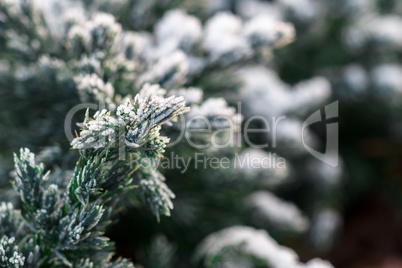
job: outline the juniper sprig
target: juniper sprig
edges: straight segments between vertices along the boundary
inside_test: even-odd
[[[146,85],[142,91],[135,98],[133,103],[128,102],[119,106],[115,117],[108,111],[99,111],[89,120],[88,112],[79,137],[72,141],[72,148],[80,150],[80,158],[76,164],[75,171],[67,187],[56,185],[50,179],[50,171],[45,172],[43,164],[36,163],[34,154],[27,149],[21,149],[20,154],[15,156],[15,173],[12,183],[21,198],[22,206],[21,212],[13,208],[12,204],[2,204],[0,211],[0,255],[0,263],[2,267],[28,267],[51,266],[86,267],[132,267],[131,263],[126,260],[111,261],[113,246],[109,239],[103,235],[112,218],[119,194],[135,188],[139,198],[145,200],[159,219],[161,215],[169,215],[173,205],[171,199],[175,196],[164,182],[164,178],[156,169],[155,165],[143,167],[137,162],[133,163],[126,157],[127,153],[133,154],[138,158],[151,158],[155,161],[159,158],[168,139],[159,135],[160,126],[188,110],[182,98],[170,97],[166,99],[154,92],[160,92],[159,87]],[[123,147],[118,149],[120,136],[124,138]]]

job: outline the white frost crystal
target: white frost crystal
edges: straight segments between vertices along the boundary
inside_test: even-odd
[[[81,2],[63,1],[51,0],[43,1],[37,0],[32,2],[40,8],[48,26],[52,34],[58,38],[63,38],[63,32],[65,26],[69,27],[73,24],[83,22],[86,16],[85,15],[84,10]],[[60,17],[64,18],[61,21]]]
[[[116,23],[115,18],[111,14],[103,13],[96,13],[91,20],[86,23],[87,27],[91,29],[92,37],[92,41],[96,49],[107,49],[116,44],[114,43],[120,40],[117,38],[122,32],[122,28],[120,24]]]
[[[169,93],[170,97],[171,95],[182,96],[186,102],[187,105],[196,104],[200,103],[202,100],[203,95],[203,91],[199,88],[192,87],[190,88],[182,88],[175,90],[171,90]]]
[[[241,114],[237,114],[235,108],[229,107],[225,99],[221,98],[211,98],[204,101],[200,106],[193,106],[191,111],[188,116],[190,120],[191,124],[189,124],[189,128],[203,128],[207,120],[211,124],[212,128],[218,128],[216,129],[225,128],[232,128],[236,130],[239,126],[242,120]]]
[[[71,7],[70,7],[63,12],[62,16],[66,25],[67,29],[68,28],[75,24],[81,24],[85,22],[86,16],[85,11],[82,6],[77,3],[77,6]]]
[[[372,70],[371,75],[374,90],[382,99],[387,100],[396,100],[395,97],[400,99],[402,95],[402,66],[397,64],[384,64],[376,67]]]
[[[196,107],[190,112],[190,116],[204,116],[206,117],[220,115],[225,116],[229,116],[229,117],[235,114],[235,109],[232,107],[228,107],[228,105],[225,99],[221,98],[211,98],[207,100],[200,106]]]
[[[283,83],[275,72],[269,69],[262,67],[253,66],[244,68],[239,71],[239,74],[244,83],[241,93],[245,108],[244,111],[246,116],[249,117],[256,115],[262,116],[269,118],[272,116],[281,116],[286,112],[291,104],[289,101],[289,97],[287,93],[290,89],[290,88],[287,84]]]
[[[143,32],[124,32],[122,36],[122,45],[125,55],[128,59],[149,60],[151,59],[154,52],[153,36],[151,34]]]
[[[343,79],[348,90],[353,91],[349,94],[351,95],[356,94],[361,94],[368,90],[367,89],[369,84],[369,80],[368,75],[366,71],[362,66],[354,64],[351,65],[347,66],[343,71]]]
[[[111,147],[115,147],[119,145],[117,142],[123,133],[125,137],[124,141],[126,145],[133,148],[137,148],[147,143],[154,144],[156,140],[163,142],[168,141],[164,138],[159,136],[159,131],[160,125],[170,120],[174,117],[188,111],[183,98],[172,96],[166,99],[162,98],[159,94],[160,90],[159,86],[146,84],[140,93],[136,95],[133,104],[126,102],[122,104],[117,108],[116,117],[112,116],[110,111],[105,110],[99,111],[94,115],[94,119],[90,120],[88,114],[83,124],[83,128],[80,133],[80,137],[75,138],[71,144],[74,149],[92,148],[99,149],[107,146]]]
[[[16,242],[14,237],[8,238],[7,236],[3,236],[0,241],[0,266],[5,267],[11,267],[20,268],[24,267],[25,262],[25,258],[22,254],[18,252],[19,250],[18,246],[14,244]]]
[[[331,95],[331,86],[327,79],[320,77],[316,77],[309,80],[301,82],[294,87],[291,94],[290,98],[292,102],[292,112],[298,113],[302,115],[311,110],[315,108],[319,108],[319,105],[328,100]]]
[[[287,233],[289,232],[294,233],[301,233],[306,231],[309,226],[309,221],[294,204],[280,199],[273,194],[267,191],[258,191],[248,196],[244,201],[244,209],[246,213],[250,215],[250,221],[258,227],[265,227],[278,232]]]
[[[161,50],[162,48],[167,54],[177,49],[181,49],[184,51],[188,51],[192,49],[194,45],[201,40],[202,36],[202,28],[201,23],[196,17],[188,15],[184,11],[178,10],[172,10],[167,12],[161,20],[156,24],[155,29],[155,33],[157,41]]]
[[[269,45],[273,45],[277,43],[276,45],[285,45],[293,41],[295,35],[295,31],[292,25],[278,21],[270,16],[268,15],[260,15],[254,17],[249,21],[245,24],[244,28],[243,33],[253,47],[265,46]]]
[[[402,36],[399,31],[402,27],[402,18],[395,15],[388,15],[386,16],[363,16],[354,24],[345,30],[344,37],[344,42],[349,49],[356,52],[360,51],[370,44],[374,44],[379,48],[400,50],[402,46]]]
[[[122,28],[120,24],[116,23],[115,19],[112,15],[105,13],[95,13],[90,20],[85,21],[78,24],[74,24],[69,30],[67,38],[70,44],[69,50],[73,52],[71,53],[81,55],[82,52],[91,52],[100,51],[105,52],[116,47],[121,38]]]
[[[262,14],[252,18],[244,25],[242,19],[228,12],[220,12],[215,15],[206,22],[204,40],[203,39],[204,48],[209,52],[211,61],[220,63],[225,65],[230,63],[252,55],[252,47],[274,47],[281,46],[293,41],[295,33],[292,25],[278,21],[267,14]]]
[[[188,60],[185,54],[181,50],[177,50],[167,56],[159,58],[159,60],[155,62],[148,72],[144,73],[139,79],[139,84],[142,85],[146,83],[157,83],[166,88],[174,87],[178,85],[182,85],[185,81],[186,76],[188,72],[189,65]]]
[[[234,226],[210,235],[198,246],[197,254],[200,259],[204,259],[204,264],[208,267],[214,267],[216,266],[207,265],[213,263],[212,260],[218,258],[223,259],[228,252],[227,249],[231,247],[238,247],[242,254],[237,257],[248,259],[255,258],[265,263],[265,267],[276,268],[302,268],[307,266],[299,262],[297,254],[291,249],[281,246],[273,239],[269,235],[265,230],[257,230],[250,227],[240,226]],[[326,262],[324,268],[330,268],[333,266]],[[316,259],[313,263],[318,263]],[[236,265],[235,268],[240,267]]]
[[[224,249],[230,246],[240,246],[245,255],[250,255],[264,260],[274,268],[290,268],[295,266],[298,258],[295,252],[290,249],[279,246],[264,230],[256,230],[250,227],[234,226],[208,236],[201,244],[198,250],[199,254],[206,257],[206,261],[211,258],[224,254]]]
[[[146,179],[141,180],[139,186],[145,199],[151,206],[156,211],[158,211],[158,208],[162,207],[164,215],[169,216],[171,215],[169,211],[173,209],[173,203],[171,199],[175,198],[174,194],[164,182],[164,176],[155,170],[151,175],[151,176]],[[161,216],[157,213],[156,215],[159,221]]]
[[[279,20],[283,20],[283,12],[277,4],[272,2],[255,0],[237,0],[235,8],[237,13],[244,17],[248,19],[263,14]]]
[[[1,202],[0,207],[0,212],[4,212],[9,210],[13,210],[14,208],[12,203],[9,203]],[[2,214],[0,215],[4,216],[6,215]]]
[[[305,268],[329,268],[333,267],[328,261],[320,260],[322,259],[315,258],[306,263]]]
[[[245,38],[241,34],[243,25],[241,19],[230,13],[222,12],[215,15],[207,21],[205,28],[204,46],[211,56],[211,61],[220,61],[225,64],[238,60],[250,54],[251,50],[249,45]]]
[[[114,93],[114,89],[111,83],[106,83],[100,78],[95,74],[90,74],[92,75],[86,74],[88,75],[79,76],[74,79],[77,83],[77,88],[81,101],[85,103],[86,102],[96,101],[102,103],[106,103],[109,109],[113,109],[114,105],[113,101]]]
[[[241,90],[242,98],[244,102],[245,113],[248,118],[256,115],[263,116],[269,120],[274,116],[277,118],[285,115],[289,113],[295,113],[299,115],[304,115],[308,112],[317,108],[329,98],[331,94],[331,88],[329,82],[324,78],[318,77],[305,81],[299,83],[292,88],[281,80],[277,74],[272,70],[262,67],[251,66],[243,68],[239,71],[239,75],[244,82],[244,86]]]
[[[85,52],[89,51],[91,42],[91,35],[89,29],[83,25],[75,24],[77,25],[72,26],[69,31],[67,35],[67,40],[68,40],[71,47],[71,51],[76,52],[74,53],[81,52],[82,49]]]
[[[288,15],[291,19],[302,23],[311,21],[316,16],[318,11],[319,11],[317,4],[317,2],[313,0],[279,0],[279,4],[281,5],[283,9]]]
[[[260,149],[252,148],[247,148],[240,154],[235,158],[235,162],[234,167],[239,173],[243,180],[247,181],[254,182],[259,185],[272,187],[280,185],[286,182],[287,177],[288,178],[290,169],[289,164],[284,158],[281,158],[275,154],[271,154],[264,151]]]

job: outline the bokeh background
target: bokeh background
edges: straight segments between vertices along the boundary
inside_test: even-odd
[[[122,0],[115,1],[95,0],[44,1],[22,0],[0,0],[0,200],[18,202],[8,183],[13,166],[11,153],[28,146],[48,168],[68,177],[77,155],[70,149],[64,130],[64,119],[68,111],[78,103],[102,101],[112,108],[120,96],[137,93],[143,81],[160,84],[171,95],[184,95],[192,109],[191,114],[208,116],[225,115],[235,118],[243,117],[243,123],[257,115],[268,119],[274,116],[287,116],[277,129],[278,144],[276,148],[254,149],[244,144],[235,148],[196,150],[184,141],[167,150],[166,157],[172,153],[184,157],[192,157],[198,152],[210,156],[235,158],[236,154],[262,158],[274,153],[287,161],[286,169],[247,168],[243,169],[190,169],[184,173],[176,169],[163,170],[168,185],[176,195],[172,217],[163,217],[160,222],[129,193],[123,199],[119,219],[106,234],[116,243],[117,255],[129,258],[144,267],[202,267],[193,257],[201,241],[213,233],[239,224],[265,230],[280,244],[293,249],[303,262],[318,257],[329,261],[335,267],[402,267],[402,1],[392,0]],[[316,159],[305,150],[301,138],[302,125],[309,115],[337,100],[339,107],[339,166],[332,167]],[[327,141],[325,124],[314,124],[307,129],[309,145],[321,151]],[[84,48],[87,26],[91,26],[93,37],[107,33],[97,49]],[[250,135],[252,142],[262,144],[273,139],[266,133]],[[95,73],[102,82],[85,82],[79,75]],[[79,112],[72,123],[73,129],[84,117]],[[117,38],[123,38],[123,46],[114,47]],[[265,128],[258,120],[251,125],[256,128]],[[227,265],[210,267],[239,267],[229,261]],[[165,130],[168,135],[174,137],[178,131]],[[115,88],[112,94],[107,88],[107,82]],[[239,101],[244,109],[237,110]],[[207,137],[196,136],[201,141]]]

